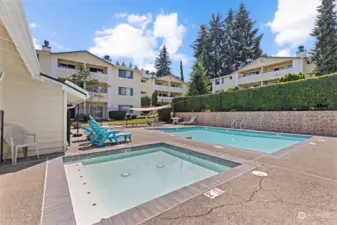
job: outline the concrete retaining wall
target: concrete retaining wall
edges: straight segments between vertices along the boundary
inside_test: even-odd
[[[263,112],[257,111],[255,112],[200,112],[196,113],[192,112],[187,112],[175,113],[179,117],[185,117],[195,115],[197,116],[197,124],[200,125],[224,127],[231,127],[233,120],[245,120],[244,128],[247,129],[258,130],[273,131],[291,133],[309,134],[318,135],[337,136],[337,111],[265,111]]]

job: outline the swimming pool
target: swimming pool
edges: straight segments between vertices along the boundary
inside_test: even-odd
[[[256,132],[240,130],[235,130],[218,128],[206,127],[189,127],[187,128],[167,128],[159,129],[159,131],[189,137],[193,140],[197,140],[203,142],[228,146],[265,153],[272,153],[300,142],[310,138],[310,136],[290,135],[286,134],[282,134],[263,132]]]
[[[171,145],[160,145],[139,149],[135,148],[127,149],[122,151],[111,151],[111,155],[89,157],[74,161],[70,161],[65,164],[65,168],[70,192],[73,204],[75,217],[78,224],[91,224],[98,221],[102,218],[107,218],[178,189],[196,182],[223,172],[239,165],[238,163],[233,162],[185,149],[169,147]]]

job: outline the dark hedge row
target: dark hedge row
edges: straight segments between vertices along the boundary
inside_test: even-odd
[[[185,97],[175,98],[172,105],[175,112],[190,112],[213,111],[271,111],[294,110],[332,110],[337,109],[337,74],[323,76],[310,78],[303,80],[294,81],[285,83],[275,84],[251,89],[228,92],[198,96]]]

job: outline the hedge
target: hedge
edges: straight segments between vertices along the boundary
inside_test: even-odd
[[[109,115],[110,119],[115,120],[124,120],[126,115],[126,111],[109,111]]]
[[[190,112],[213,111],[271,111],[294,110],[332,110],[337,109],[337,73],[335,74],[309,78],[308,79],[268,85],[252,89],[241,90],[207,95],[174,98],[172,105],[175,112]]]

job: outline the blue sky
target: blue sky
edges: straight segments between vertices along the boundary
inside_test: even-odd
[[[179,75],[179,60],[183,59],[184,63],[185,80],[187,78],[194,60],[190,46],[196,37],[200,25],[207,23],[211,17],[212,13],[219,13],[226,14],[229,8],[237,9],[242,0],[233,0],[229,1],[219,0],[205,1],[175,0],[68,0],[23,0],[27,17],[36,48],[40,46],[44,40],[49,40],[53,51],[88,50],[99,56],[107,54],[112,56],[114,62],[118,60],[127,63],[131,62],[143,68],[152,69],[154,58],[163,44],[167,45],[172,58],[172,71],[175,75]],[[262,40],[262,48],[269,55],[294,56],[298,45],[303,43],[307,49],[312,48],[313,40],[310,35],[316,16],[316,10],[319,0],[306,0],[303,6],[303,0],[243,0],[252,17],[256,22],[256,26],[264,36]]]

